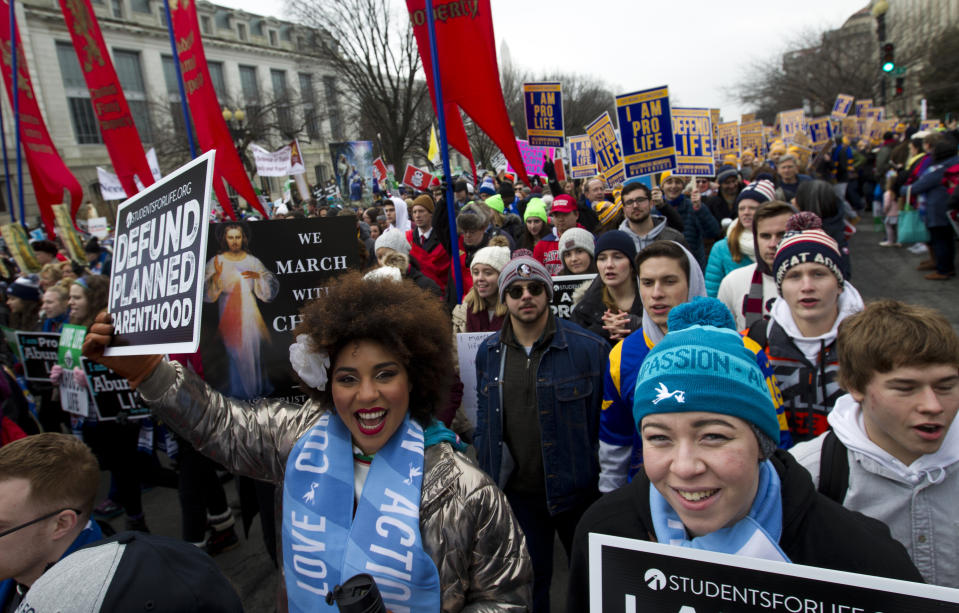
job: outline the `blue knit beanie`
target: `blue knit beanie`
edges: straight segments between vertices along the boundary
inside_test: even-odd
[[[644,417],[652,414],[702,411],[738,417],[755,426],[774,441],[779,441],[780,430],[777,416],[764,375],[757,364],[755,354],[745,347],[725,306],[713,298],[698,298],[694,301],[677,306],[670,312],[668,325],[669,333],[652,349],[644,360],[636,383],[633,411],[634,421],[638,429]]]
[[[597,258],[601,252],[607,250],[616,250],[621,252],[629,259],[631,266],[635,267],[636,247],[632,238],[626,232],[619,230],[613,230],[604,233],[598,236],[595,243],[595,253]]]

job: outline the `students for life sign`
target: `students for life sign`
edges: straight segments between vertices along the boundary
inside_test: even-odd
[[[711,177],[715,175],[713,132],[710,115],[710,108],[672,108],[672,122],[677,162],[676,173],[685,176],[704,176]]]
[[[565,144],[564,139],[564,131],[561,82],[543,82],[541,83],[524,83],[523,87],[527,133],[527,140],[530,146],[563,148]]]
[[[668,87],[665,86],[622,95],[615,98],[622,142],[625,177],[639,177],[675,169],[676,165],[676,158],[668,92]]]
[[[433,175],[408,163],[403,179],[403,184],[419,191],[426,191],[434,179]]]
[[[590,612],[595,613],[635,613],[639,612],[712,613],[729,612],[750,613],[959,613],[959,590],[944,587],[727,554],[591,533],[589,537],[589,580]]]
[[[140,355],[163,353],[195,353],[199,344],[202,297],[204,279],[201,268],[206,248],[215,152],[211,150],[180,168],[121,204],[118,210],[108,305],[108,311],[113,315],[114,338],[104,352],[106,356]]]

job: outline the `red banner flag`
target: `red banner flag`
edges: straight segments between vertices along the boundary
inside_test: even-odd
[[[252,206],[267,218],[268,216],[259,201],[234,145],[228,128],[223,118],[209,72],[201,38],[199,24],[194,3],[190,0],[170,0],[172,23],[183,78],[194,126],[199,144],[203,150],[215,149],[217,153],[215,162],[213,187],[220,204],[231,218],[236,218],[223,182],[224,179]]]
[[[139,192],[134,179],[135,174],[143,186],[153,185],[154,180],[138,133],[89,0],[60,0],[61,9],[72,38],[82,72],[91,95],[91,102],[99,123],[101,134],[116,173],[128,198]]]
[[[433,175],[408,163],[403,179],[403,184],[407,185],[419,191],[426,191],[431,184],[436,179]]]
[[[18,31],[15,37],[17,52],[18,92],[20,137],[45,230],[50,237],[54,236],[55,219],[52,205],[65,203],[64,190],[69,191],[71,217],[74,217],[81,203],[83,195],[81,186],[65,164],[54,146],[46,127],[35,96]],[[9,100],[13,101],[12,83],[11,28],[8,2],[0,0],[0,39],[3,77]],[[7,203],[12,207],[15,203]]]
[[[495,49],[495,43],[489,0],[434,0],[433,5],[437,49],[440,60],[439,68],[449,144],[461,152],[469,148],[468,139],[459,112],[460,108],[492,139],[528,185],[529,179],[525,172],[506,109],[501,87]],[[435,109],[436,103],[425,4],[425,0],[406,0],[425,73]]]

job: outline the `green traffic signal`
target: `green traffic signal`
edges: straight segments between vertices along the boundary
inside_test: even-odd
[[[892,72],[895,68],[895,64],[891,61],[883,62],[882,69],[884,72],[888,73]]]

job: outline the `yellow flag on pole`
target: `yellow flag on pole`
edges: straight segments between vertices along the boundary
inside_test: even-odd
[[[430,162],[437,165],[440,161],[440,153],[435,128],[435,126],[431,125],[430,137],[427,155]]]

